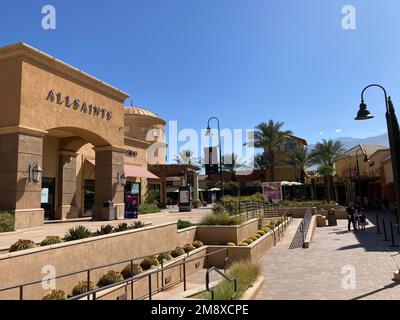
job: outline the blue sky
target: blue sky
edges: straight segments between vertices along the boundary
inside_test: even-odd
[[[214,115],[220,117],[223,128],[252,128],[261,121],[272,119],[286,122],[284,127],[313,143],[322,138],[345,136],[364,137],[381,134],[385,131],[384,102],[380,91],[371,89],[367,94],[367,102],[376,118],[367,122],[357,122],[353,120],[358,107],[362,87],[372,82],[381,83],[386,87],[400,111],[400,4],[399,0],[267,0],[176,0],[70,1],[1,0],[0,5],[0,46],[22,41],[65,61],[131,94],[135,105],[149,108],[167,120],[177,120],[180,128],[205,129],[208,117]],[[41,28],[41,9],[44,4],[53,4],[57,10],[57,30],[46,31]],[[352,4],[356,9],[356,30],[344,30],[341,26],[342,6]]]

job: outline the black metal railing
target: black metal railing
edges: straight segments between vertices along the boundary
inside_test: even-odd
[[[280,208],[285,208],[282,206],[273,204],[269,204],[261,201],[240,201],[236,202],[223,202],[223,206],[227,212],[231,215],[240,215],[243,219],[247,219],[247,220],[259,217],[269,218],[278,217],[280,216],[279,211]]]
[[[207,269],[206,276],[206,291],[211,293],[211,300],[214,300],[215,298],[215,294],[213,288],[210,288],[210,273],[213,271],[217,273],[221,276],[226,280],[232,283],[233,287],[233,292],[231,298],[231,300],[234,300],[236,298],[237,294],[237,282],[236,278],[230,278],[226,275],[226,271],[225,273],[223,273],[218,269],[215,267],[211,267]]]
[[[81,295],[71,297],[70,300],[75,300],[79,297],[85,297],[89,295],[95,295],[92,297],[96,298],[96,293],[125,283],[132,282],[131,293],[133,293],[133,283],[145,277],[151,277],[152,274],[161,273],[161,281],[162,285],[155,290],[151,289],[151,280],[149,283],[149,292],[145,296],[137,298],[139,299],[149,297],[151,298],[152,294],[160,292],[179,283],[184,283],[184,290],[186,290],[186,264],[192,261],[205,258],[206,259],[213,254],[225,251],[226,255],[224,261],[224,268],[226,271],[226,266],[229,258],[228,255],[228,248],[223,248],[223,249],[212,252],[193,259],[187,259],[190,253],[186,253],[181,260],[174,262],[165,267],[162,258],[158,268],[119,282],[105,287],[97,288],[92,291],[90,286],[91,282],[91,276],[93,271],[106,268],[117,265],[128,263],[130,263],[131,269],[135,261],[141,260],[149,256],[149,255],[133,258],[89,268],[67,273],[57,276],[46,278],[47,281],[55,280],[78,275],[81,274],[86,274],[86,280],[88,285],[87,292]],[[181,265],[183,266],[183,273],[179,280],[166,286],[164,283],[164,271]],[[19,293],[19,300],[24,300],[24,289],[29,286],[36,285],[42,283],[44,279],[42,279],[0,288],[0,292],[18,289]],[[151,255],[156,256],[171,252],[169,251],[165,251],[157,253]]]
[[[302,248],[306,239],[307,235],[311,222],[312,216],[313,216],[311,207],[309,207],[306,212],[298,228],[290,245],[288,249]]]

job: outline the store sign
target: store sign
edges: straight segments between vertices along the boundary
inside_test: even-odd
[[[56,104],[65,106],[66,108],[70,108],[74,110],[107,120],[111,120],[112,116],[112,112],[99,106],[87,103],[76,98],[72,98],[69,96],[65,96],[60,92],[56,93],[52,89],[48,94],[46,100],[56,103]]]
[[[42,188],[41,193],[41,203],[43,204],[47,204],[49,199],[49,188]]]
[[[131,150],[126,149],[125,152],[125,156],[128,157],[132,158],[136,158],[138,154],[137,151]]]

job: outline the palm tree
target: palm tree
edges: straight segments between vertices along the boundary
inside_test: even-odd
[[[322,176],[324,177],[325,183],[325,191],[327,196],[327,200],[329,204],[332,198],[331,193],[332,186],[332,182],[331,178],[332,178],[335,172],[335,168],[326,164],[322,164],[317,168],[316,172]]]
[[[287,130],[281,131],[284,124],[283,122],[274,122],[272,119],[267,122],[262,122],[255,128],[254,135],[254,139],[255,140],[251,141],[256,148],[264,148],[264,156],[267,162],[268,162],[267,167],[265,170],[265,176],[267,177],[269,172],[269,174],[271,181],[275,181],[275,160],[274,153],[285,141],[288,136],[292,134],[292,130]]]
[[[267,179],[266,172],[267,171],[269,167],[269,163],[267,158],[266,158],[264,153],[259,153],[254,156],[254,165],[253,165],[255,170],[263,171],[264,181]]]
[[[194,153],[190,150],[181,150],[176,156],[174,159],[174,162],[178,164],[184,164],[191,165],[189,164],[195,165],[199,165],[201,161],[200,159],[194,156]]]
[[[320,165],[319,173],[326,178],[326,184],[327,196],[329,202],[331,198],[331,189],[333,185],[333,177],[335,162],[344,155],[345,150],[342,143],[339,141],[327,140],[323,139],[322,142],[318,142],[314,147],[310,154],[311,163]]]
[[[298,177],[299,182],[304,184],[305,182],[306,170],[310,165],[311,164],[310,157],[310,152],[308,148],[300,147],[296,147],[296,148],[292,150],[288,153],[287,160],[284,160],[285,163],[297,169]]]
[[[222,157],[223,163],[223,170],[229,172],[230,172],[232,181],[236,181],[236,172],[241,169],[245,167],[246,167],[246,162],[241,159],[237,154],[231,153],[233,154],[228,154]]]

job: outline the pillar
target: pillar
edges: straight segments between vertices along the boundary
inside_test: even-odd
[[[118,180],[118,175],[121,175],[124,171],[124,150],[122,149],[108,146],[106,147],[95,148],[96,155],[95,176],[95,204],[93,207],[93,213],[92,218],[96,220],[108,220],[123,219],[124,217],[125,206],[124,201],[124,187]],[[115,207],[113,208],[104,208],[103,203],[109,200],[113,202]]]
[[[29,132],[16,132],[0,135],[0,210],[5,210],[15,215],[15,229],[24,229],[43,225],[44,217],[44,211],[41,207],[41,203],[40,199],[41,193],[41,179],[37,184],[29,180],[29,164],[37,164],[42,168],[43,137],[43,133],[33,131]]]
[[[200,206],[199,195],[199,189],[198,176],[197,172],[193,172],[193,206],[196,208]]]
[[[59,151],[59,164],[58,187],[58,195],[59,199],[55,217],[57,220],[61,220],[73,218],[78,218],[78,210],[76,202],[76,159],[77,155],[75,152],[65,151]]]

